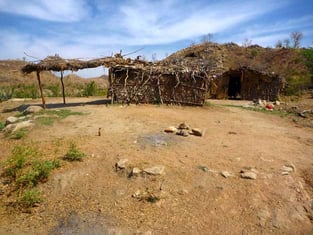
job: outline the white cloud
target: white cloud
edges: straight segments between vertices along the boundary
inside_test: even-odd
[[[82,19],[88,15],[88,8],[84,0],[26,0],[28,1],[20,0],[0,0],[0,11],[9,13],[14,14],[23,15],[29,17],[36,18],[44,20],[60,22],[71,22],[78,21]]]
[[[242,2],[235,1],[221,2],[213,4],[208,4],[204,3],[200,6],[193,2],[173,0],[168,3],[161,1],[158,3],[144,0],[139,3],[136,1],[131,1],[120,7],[119,14],[115,16],[113,23],[124,30],[128,33],[129,40],[122,40],[131,45],[142,44],[152,45],[155,44],[164,44],[199,36],[208,33],[217,33],[234,27],[240,23],[248,21],[261,15],[277,8],[281,3],[269,1],[240,1]]]

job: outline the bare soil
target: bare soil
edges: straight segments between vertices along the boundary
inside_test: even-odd
[[[202,107],[181,107],[177,106],[135,105],[126,106],[101,104],[102,102],[89,103],[92,99],[83,98],[79,99],[68,99],[69,104],[65,106],[57,105],[60,99],[47,99],[51,109],[66,109],[88,113],[82,116],[71,116],[56,122],[51,126],[35,126],[23,140],[10,140],[1,135],[0,140],[1,145],[0,160],[4,161],[9,156],[14,144],[35,144],[46,156],[62,158],[73,141],[87,155],[82,162],[62,162],[62,167],[54,171],[47,182],[39,186],[45,200],[38,206],[25,211],[18,211],[5,204],[10,198],[1,182],[1,189],[5,191],[0,197],[0,234],[313,234],[312,212],[313,208],[313,180],[313,129],[294,123],[290,119],[271,114],[246,110],[241,108],[223,105],[232,103],[228,101],[210,101],[214,105]],[[185,137],[167,134],[163,130],[169,126],[176,126],[183,122],[206,131],[203,137],[191,136]],[[134,167],[144,168],[160,165],[165,166],[165,174],[160,176],[142,175],[129,177],[130,170]],[[0,114],[1,120],[16,113],[16,108],[23,107],[21,102],[5,102],[0,104],[0,110],[8,110]],[[248,168],[256,168],[257,180],[240,178],[240,170]],[[122,158],[129,159],[126,170],[116,170],[115,163]],[[288,175],[282,175],[282,167],[286,164],[293,164],[297,169]],[[226,178],[221,175],[221,171],[228,171],[232,176]],[[39,99],[25,104],[41,103]],[[234,104],[243,104],[248,101],[239,101]],[[97,135],[101,127],[101,136]]]

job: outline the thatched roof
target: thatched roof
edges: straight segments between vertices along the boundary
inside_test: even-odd
[[[64,59],[58,56],[50,56],[42,60],[38,63],[30,63],[26,65],[22,68],[22,73],[29,73],[37,71],[41,72],[42,71],[58,71],[56,72],[68,70],[75,71],[83,69],[100,67],[101,66],[107,67],[122,66],[126,66],[143,67],[147,65],[148,63],[144,61],[140,60],[124,59],[120,57],[107,57],[96,59],[89,60],[69,59]]]
[[[126,68],[124,69],[130,68],[135,70],[150,71],[148,72],[158,73],[171,74],[179,72],[199,72],[199,67],[196,67],[188,65],[186,66],[183,64],[168,63],[167,61],[161,61],[153,63],[138,59],[123,58],[118,56],[112,57],[107,57],[96,59],[89,60],[69,59],[64,59],[58,56],[50,56],[42,60],[37,63],[30,63],[26,65],[22,68],[22,72],[28,74],[28,73],[46,71],[56,71],[58,72],[67,70],[76,71],[83,69],[94,68],[102,66],[109,68],[113,67]]]

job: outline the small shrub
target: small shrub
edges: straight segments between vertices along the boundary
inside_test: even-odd
[[[16,181],[17,186],[20,187],[31,187],[35,186],[40,182],[46,182],[52,170],[56,168],[60,167],[60,162],[56,160],[50,161],[49,160],[45,161],[39,160],[37,160],[32,163],[31,169],[29,169],[27,173],[20,176]]]
[[[38,150],[33,147],[21,145],[17,145],[13,148],[11,156],[9,158],[5,163],[4,175],[7,176],[11,177],[15,179],[16,178],[20,175],[23,168],[30,164],[33,158],[37,156],[38,156]]]
[[[5,126],[3,122],[0,122],[0,131],[4,129]]]
[[[85,158],[86,154],[77,149],[77,146],[73,143],[71,143],[70,148],[69,150],[63,158],[64,160],[71,161],[81,161],[84,156]]]
[[[30,190],[26,190],[18,199],[18,204],[22,206],[27,208],[35,206],[35,204],[42,202],[41,194],[38,190],[32,189]]]
[[[85,88],[84,89],[84,93],[83,91],[84,96],[92,96],[96,95],[97,87],[97,83],[96,85],[95,81],[93,81],[91,82],[86,84]]]
[[[27,135],[28,129],[26,128],[22,128],[10,134],[9,137],[11,139],[20,139]]]

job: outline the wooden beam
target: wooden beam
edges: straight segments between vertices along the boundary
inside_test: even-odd
[[[44,98],[43,91],[40,78],[40,71],[37,71],[37,78],[39,87],[42,100],[43,108],[46,109],[45,99]]]
[[[61,77],[62,91],[63,100],[63,104],[66,104],[65,97],[65,91],[63,79],[63,71],[61,71]]]

